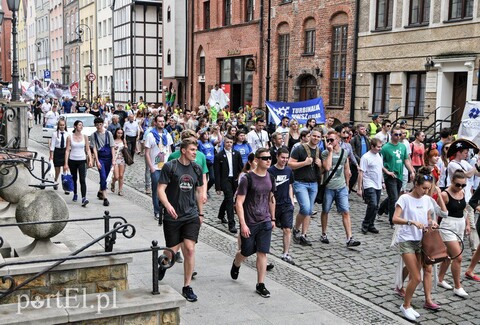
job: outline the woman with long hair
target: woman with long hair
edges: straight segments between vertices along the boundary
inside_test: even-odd
[[[67,138],[67,144],[65,154],[65,164],[63,168],[66,171],[70,170],[74,182],[73,201],[76,202],[78,198],[77,191],[77,179],[79,179],[80,183],[82,199],[82,206],[85,207],[90,202],[86,197],[87,188],[86,186],[86,182],[87,156],[88,158],[88,166],[90,169],[93,165],[93,161],[90,149],[90,145],[88,137],[82,133],[83,127],[83,122],[77,119],[74,123],[73,135]]]
[[[431,295],[432,281],[432,266],[422,263],[420,242],[422,238],[422,229],[428,226],[437,227],[433,212],[435,209],[434,202],[428,195],[434,184],[434,177],[420,171],[415,177],[413,190],[409,193],[401,195],[396,204],[395,210],[392,221],[397,225],[402,225],[397,234],[397,240],[402,258],[408,272],[409,280],[404,296],[404,301],[400,309],[406,319],[414,321],[421,315],[410,306],[415,289],[422,280],[420,271],[423,267],[423,281],[425,297],[425,303],[424,308],[436,310],[440,307],[433,302]]]
[[[425,166],[431,169],[432,176],[435,178],[437,184],[440,178],[440,169],[438,165],[441,160],[439,154],[438,150],[436,149],[436,145],[432,145],[431,147],[427,148],[427,149],[424,156],[424,166]]]
[[[50,143],[50,153],[49,160],[52,161],[55,169],[55,177],[54,179],[56,183],[60,174],[60,169],[65,166],[65,154],[67,143],[67,139],[69,136],[66,125],[66,121],[63,118],[58,121],[57,125],[57,129],[52,135]],[[69,192],[65,192],[65,194],[69,194]]]
[[[448,142],[443,145],[441,152],[441,155],[437,165],[439,169],[440,173],[438,184],[438,185],[442,191],[446,189],[447,185],[447,177],[448,179],[447,169],[449,161],[449,159],[447,156],[448,149],[449,149],[451,144],[452,143]]]
[[[411,151],[411,161],[413,168],[414,166],[415,171],[419,171],[417,170],[424,165],[425,146],[423,142],[425,138],[425,133],[421,131],[417,131],[414,133],[415,139],[410,145]]]
[[[300,141],[300,135],[299,124],[297,120],[293,118],[290,122],[290,126],[289,131],[286,135],[285,140],[285,144],[290,152],[295,144],[296,143]]]
[[[124,135],[124,131],[121,129],[116,129],[114,135],[114,150],[115,154],[114,173],[111,183],[111,191],[115,193],[115,182],[119,181],[118,182],[118,195],[123,196],[124,175],[125,169],[126,164],[122,153],[122,149],[126,146]]]
[[[454,283],[454,294],[463,298],[469,296],[462,287],[460,282],[461,266],[462,259],[461,250],[461,246],[455,233],[463,240],[463,235],[465,231],[468,235],[470,232],[469,218],[465,218],[464,214],[467,203],[465,197],[464,189],[467,184],[467,178],[463,170],[459,169],[452,176],[452,181],[449,187],[441,194],[448,211],[448,218],[442,218],[440,232],[450,257],[456,257],[451,264],[451,270]],[[445,281],[444,277],[450,265],[450,260],[446,260],[441,263],[438,278],[439,285],[448,290],[452,289],[452,286]]]

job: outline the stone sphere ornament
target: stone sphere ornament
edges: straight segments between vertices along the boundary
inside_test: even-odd
[[[29,186],[31,182],[32,177],[30,173],[26,167],[22,164],[18,164],[14,165],[3,165],[0,169],[0,196],[6,201],[12,203],[18,203],[22,197],[29,193],[30,193],[36,190],[33,187]]]
[[[68,220],[69,216],[69,212],[65,201],[57,192],[48,190],[37,190],[32,193],[29,193],[20,199],[17,206],[15,215],[17,222],[47,221],[58,220]],[[43,224],[18,226],[24,234],[35,239],[48,239],[57,235],[64,229],[67,223],[61,223]]]

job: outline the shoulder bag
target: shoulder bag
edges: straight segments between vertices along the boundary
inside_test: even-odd
[[[323,203],[325,192],[326,186],[330,181],[335,174],[343,158],[344,152],[345,151],[342,147],[339,159],[336,165],[332,171],[327,179],[321,184],[319,184],[318,189],[317,195],[315,201],[316,203],[321,204]]]

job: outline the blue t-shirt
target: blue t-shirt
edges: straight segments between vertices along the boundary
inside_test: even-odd
[[[210,140],[206,142],[201,142],[203,141],[198,140],[198,150],[202,152],[205,156],[207,161],[211,163],[213,163],[215,154],[215,150],[214,141],[216,140]]]
[[[64,111],[64,113],[71,113],[71,109],[73,104],[71,101],[65,101],[62,103],[62,107]]]
[[[365,140],[365,137],[361,136],[361,155],[359,156],[363,156],[368,150],[368,146]]]
[[[242,143],[244,144],[234,144],[233,146],[233,150],[235,150],[239,152],[241,154],[243,166],[244,165],[246,164],[248,160],[248,156],[252,151],[250,144],[246,143]]]
[[[440,154],[442,151],[443,145],[444,145],[442,141],[439,140],[436,144],[437,146],[437,148],[436,148]]]
[[[289,187],[294,181],[294,177],[293,172],[291,168],[287,166],[283,169],[279,169],[275,166],[271,166],[268,170],[269,173],[274,176],[276,184],[276,190],[274,194],[275,195],[276,205],[294,204],[292,203],[289,193]]]

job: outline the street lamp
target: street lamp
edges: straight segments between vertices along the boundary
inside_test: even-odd
[[[89,32],[89,47],[90,69],[90,73],[93,73],[92,52],[92,32],[89,26],[85,24],[79,24],[76,28],[76,33],[79,37],[79,41],[82,42],[82,38],[81,38],[84,33],[85,32],[83,28],[87,28]],[[90,95],[89,102],[92,103],[93,99],[93,80],[89,78],[90,82]]]
[[[17,16],[16,14],[19,9],[20,4],[20,0],[7,0],[7,4],[10,11],[12,11],[12,32],[13,54],[12,80],[12,101],[19,101],[18,91],[19,75],[18,70],[17,47]]]

